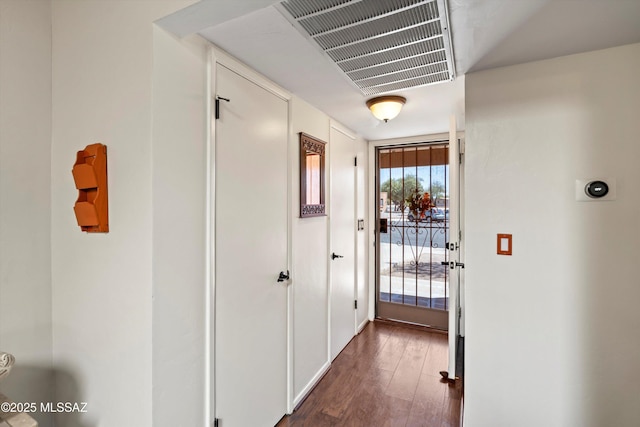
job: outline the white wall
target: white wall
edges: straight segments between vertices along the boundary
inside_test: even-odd
[[[167,243],[165,234],[154,243],[154,214],[165,205],[161,198],[177,193],[174,189],[163,192],[160,186],[164,184],[153,172],[152,162],[154,153],[166,141],[166,137],[154,140],[162,125],[153,126],[153,115],[167,112],[153,96],[172,101],[185,95],[152,87],[153,83],[163,81],[164,73],[153,77],[154,53],[177,57],[168,40],[159,40],[154,49],[153,21],[189,4],[193,1],[121,2],[59,0],[53,3],[53,123],[51,177],[52,193],[52,222],[53,358],[56,369],[56,400],[88,402],[88,414],[57,415],[57,423],[66,426],[152,426],[152,326],[166,327],[166,319],[152,318],[152,308],[166,315],[166,288],[175,275],[158,284],[161,301],[153,302],[153,278],[162,270],[153,268],[154,256],[158,255],[158,262],[166,262],[163,245],[188,243],[186,254],[197,244],[192,227],[188,228],[183,239]],[[109,202],[110,230],[109,234],[83,234],[76,225],[72,207],[77,195],[70,172],[77,151],[94,142],[103,142],[108,148]],[[185,136],[186,152],[200,152],[193,144],[197,130]],[[176,68],[178,77],[194,70],[192,62]],[[177,400],[182,408],[186,405],[199,411],[202,403]],[[199,343],[201,331],[185,331],[195,336],[185,341]],[[197,274],[187,275],[186,287],[191,290]],[[180,272],[192,263],[181,259],[177,264]],[[200,83],[188,83],[183,88],[187,93]],[[157,218],[162,224],[171,216],[171,212]],[[175,354],[177,360],[185,356],[178,347]],[[177,126],[182,129],[186,126],[182,115]],[[189,179],[198,175],[197,170],[187,172]],[[187,365],[193,370],[200,362],[196,360]],[[166,366],[162,357],[154,368]],[[158,151],[155,158],[162,159],[166,152]],[[197,312],[185,317],[198,316],[198,307],[189,307]],[[153,396],[160,397],[163,390],[156,389]],[[153,425],[166,425],[160,420]],[[166,164],[158,166],[165,171]]]
[[[0,0],[0,351],[12,353],[16,358],[16,366],[10,375],[0,384],[1,390],[16,402],[49,402],[52,398],[51,348],[51,281],[50,244],[51,218],[50,214],[51,192],[50,183],[51,85],[51,7],[48,2]],[[35,414],[41,426],[50,426],[49,415]]]
[[[324,113],[294,95],[291,101],[291,111],[292,133],[290,137],[290,144],[292,203],[292,261],[293,367],[293,402],[296,406],[309,392],[330,366],[329,343],[329,284],[328,269],[330,251],[328,246],[329,232],[328,216],[300,219],[299,170],[299,133],[304,132],[327,142],[326,173],[328,179],[331,151],[331,119]],[[368,287],[366,281],[367,236],[365,231],[358,233],[358,256],[356,268],[358,273],[359,308],[357,314],[358,324],[364,324],[368,317]],[[366,141],[357,136],[353,150],[359,157],[358,184],[363,186],[366,181],[367,159]],[[367,191],[364,187],[358,189],[358,218],[366,218],[365,200]],[[328,185],[326,191],[326,203],[330,204]]]
[[[329,142],[330,120],[325,114],[294,96],[291,101],[292,134],[290,138],[290,149],[292,184],[292,258],[293,334],[294,345],[293,349],[294,365],[293,373],[294,405],[299,402],[329,366],[328,347],[328,278],[327,274],[328,246],[328,221],[326,216],[300,219],[299,171],[299,131]],[[328,173],[329,160],[327,157],[326,165]]]
[[[635,426],[640,416],[640,342],[637,338],[640,327],[640,284],[636,268],[640,251],[640,194],[636,188],[640,180],[638,136],[640,132],[640,85],[636,76],[640,65],[640,43],[616,48],[471,74],[466,77],[466,304],[467,310],[466,333],[465,426]],[[617,200],[606,202],[576,202],[575,179],[613,176],[617,181]],[[496,256],[496,233],[513,233],[513,256]]]
[[[152,272],[153,292],[152,316],[153,322],[152,350],[153,426],[206,426],[206,356],[207,291],[206,260],[206,200],[207,130],[206,117],[208,43],[197,35],[181,40],[155,26],[153,59],[152,195],[153,235],[152,240],[153,268]]]
[[[371,234],[369,228],[368,207],[369,202],[367,182],[368,166],[368,150],[367,141],[358,136],[355,142],[355,151],[357,159],[356,184],[356,221],[361,219],[364,220],[364,229],[357,231],[356,240],[357,263],[356,268],[357,292],[358,308],[356,314],[356,324],[359,332],[365,326],[369,319],[369,278],[367,265],[369,254],[369,237]]]

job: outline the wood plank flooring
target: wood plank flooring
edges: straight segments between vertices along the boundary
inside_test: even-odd
[[[460,379],[453,384],[441,379],[439,371],[447,369],[447,335],[384,322],[370,322],[362,332],[350,342],[333,363],[331,368],[307,398],[293,414],[285,417],[278,423],[276,427],[322,427],[326,426],[369,427],[458,427],[460,423],[460,403],[462,395],[462,385]]]

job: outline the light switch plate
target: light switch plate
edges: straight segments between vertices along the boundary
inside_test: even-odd
[[[497,234],[497,255],[512,255],[512,234]]]

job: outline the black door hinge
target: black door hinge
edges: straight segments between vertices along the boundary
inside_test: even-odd
[[[358,307],[358,303],[356,299],[354,302],[354,308],[357,309]]]
[[[355,157],[354,160],[354,166],[357,167],[357,157]]]
[[[216,96],[215,103],[215,119],[219,119],[220,117],[220,100],[223,100],[227,102],[230,102],[230,99],[218,96]]]
[[[214,420],[213,427],[220,427],[220,419],[216,418]]]

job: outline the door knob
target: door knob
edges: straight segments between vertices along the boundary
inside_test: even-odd
[[[343,258],[343,256],[342,255],[338,255],[334,253],[333,252],[331,256],[332,260],[335,260],[337,258]]]
[[[288,269],[286,273],[281,271],[277,280],[277,282],[282,282],[286,280],[289,280],[290,276],[289,270]]]

